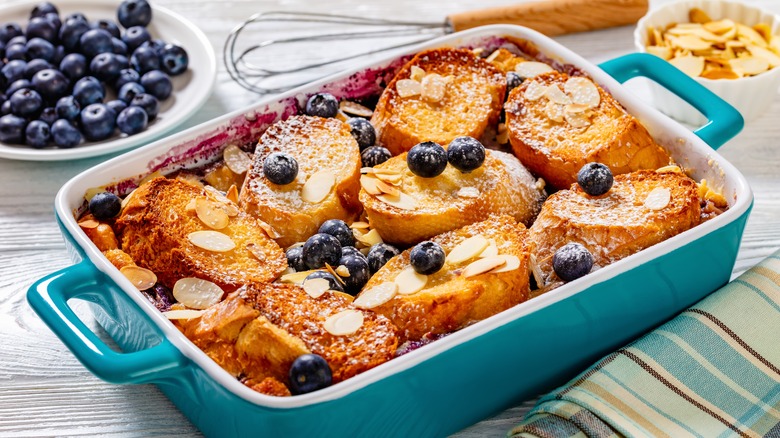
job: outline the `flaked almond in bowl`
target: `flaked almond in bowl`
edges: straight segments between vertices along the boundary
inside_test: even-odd
[[[772,102],[780,85],[780,19],[770,12],[738,2],[720,1],[689,0],[669,4],[653,9],[638,22],[634,35],[636,50],[661,57],[734,106],[742,115],[746,122],[760,117]],[[697,126],[704,124],[706,120],[697,110],[656,83],[650,82],[653,103],[659,110],[680,121]]]

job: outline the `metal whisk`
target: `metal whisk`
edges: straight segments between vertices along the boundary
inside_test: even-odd
[[[450,15],[442,22],[412,22],[341,15],[300,12],[262,12],[254,15],[231,31],[224,45],[223,58],[227,70],[233,80],[246,89],[260,94],[277,93],[302,84],[329,73],[333,73],[349,61],[423,42],[440,35],[489,24],[518,24],[534,29],[549,36],[592,30],[635,23],[647,10],[647,0],[549,0],[466,12]],[[249,27],[282,25],[287,34],[288,26],[298,24],[338,27],[338,31],[268,39],[241,49],[237,43]],[[324,57],[319,53],[290,53],[290,50],[277,52],[277,56],[270,54],[272,49],[289,45],[341,41],[354,42],[360,39],[373,39],[382,38],[382,45],[343,55],[337,54],[331,57]],[[298,62],[289,66],[273,66],[290,55]],[[334,46],[343,51],[348,45],[342,44]],[[266,55],[261,58],[257,55],[262,51]]]

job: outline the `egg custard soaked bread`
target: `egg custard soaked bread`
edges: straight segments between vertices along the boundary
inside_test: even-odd
[[[287,267],[285,254],[252,217],[242,211],[232,202],[190,182],[158,176],[143,184],[133,192],[115,223],[115,229],[123,250],[138,265],[154,272],[159,282],[170,289],[178,280],[187,277],[194,277],[213,282],[226,291],[232,291],[245,284],[272,281]],[[215,237],[219,246],[209,246]]]
[[[395,157],[375,167],[372,172],[361,177],[360,199],[370,223],[386,241],[406,246],[414,244],[431,237],[487,218],[496,214],[509,214],[517,221],[530,225],[541,207],[545,195],[542,187],[513,155],[486,149],[484,165],[466,174],[449,165],[441,175],[430,178],[419,177],[410,171],[407,164],[407,152]],[[376,179],[390,181],[398,192],[398,199],[375,189]]]
[[[600,196],[590,196],[576,183],[567,190],[560,190],[548,198],[535,222],[530,228],[530,237],[535,261],[542,278],[539,286],[543,288],[560,281],[552,268],[552,257],[558,249],[569,243],[579,243],[589,250],[594,260],[594,267],[603,267],[687,230],[699,224],[701,220],[699,191],[697,183],[682,173],[644,170],[615,176],[614,183],[608,192]]]
[[[239,203],[242,209],[272,226],[279,235],[276,240],[283,248],[305,239],[317,232],[321,224],[329,219],[353,220],[361,211],[358,196],[361,161],[358,144],[351,135],[349,125],[336,119],[299,115],[276,123],[267,129],[258,142],[253,164],[246,177],[239,198]],[[296,179],[290,184],[281,185],[272,183],[263,173],[263,164],[266,158],[274,152],[284,152],[296,159],[299,171]]]
[[[394,155],[407,151],[416,144],[425,141],[433,141],[445,147],[454,137],[466,135],[479,139],[489,124],[497,123],[506,92],[506,81],[503,74],[492,65],[474,54],[470,49],[439,48],[420,52],[399,71],[380,96],[371,120],[377,132],[377,143],[385,147]]]
[[[399,328],[402,341],[417,340],[428,334],[446,334],[496,314],[528,299],[529,295],[529,277],[528,262],[530,254],[527,240],[528,234],[526,227],[509,215],[495,215],[484,221],[433,237],[431,241],[440,244],[447,256],[444,266],[439,271],[427,276],[416,274],[410,264],[410,249],[391,259],[372,277],[353,303],[357,306],[364,306],[387,317]],[[384,289],[395,289],[388,300]],[[374,295],[385,294],[383,299],[377,300]]]
[[[512,90],[505,105],[507,128],[512,149],[521,162],[533,172],[557,189],[567,188],[576,181],[578,171],[588,162],[598,162],[607,165],[615,175],[643,169],[657,169],[671,163],[671,158],[652,138],[647,130],[637,119],[626,112],[623,108],[610,94],[587,78],[556,72],[549,72],[525,80],[523,84]]]

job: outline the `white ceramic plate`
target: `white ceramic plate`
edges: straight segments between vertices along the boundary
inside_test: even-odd
[[[168,132],[188,118],[205,103],[213,88],[216,76],[216,59],[211,45],[204,34],[192,23],[168,9],[156,7],[152,3],[153,17],[148,28],[153,37],[182,46],[189,55],[189,70],[183,74],[172,78],[174,90],[170,97],[160,103],[160,111],[157,118],[143,132],[130,136],[120,134],[106,140],[97,142],[85,142],[74,148],[62,149],[51,147],[43,149],[36,149],[23,145],[11,145],[0,142],[0,157],[11,159],[41,161],[51,161],[66,160],[90,157],[119,151],[146,144]],[[82,12],[90,21],[102,18],[117,21],[116,10],[121,0],[50,0],[58,7],[61,17],[74,12]],[[40,0],[26,0],[0,6],[0,22],[16,22],[25,29],[29,19],[30,11]]]

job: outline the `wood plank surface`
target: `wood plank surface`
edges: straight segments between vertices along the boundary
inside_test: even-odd
[[[64,436],[199,436],[198,432],[154,386],[121,386],[104,383],[90,374],[34,314],[25,301],[25,292],[34,281],[47,274],[71,264],[54,219],[53,199],[60,186],[76,174],[108,158],[108,156],[67,162],[25,162],[0,159],[0,437]],[[267,10],[298,10],[356,14],[364,16],[441,22],[446,14],[467,10],[477,5],[498,6],[513,2],[496,0],[478,2],[461,0],[334,0],[314,2],[302,0],[273,1],[265,0],[154,0],[155,4],[166,7],[189,19],[206,33],[220,60],[215,92],[204,106],[181,129],[198,124],[255,102],[259,97],[245,91],[231,81],[221,61],[222,46],[230,29],[256,12]],[[755,205],[747,227],[734,271],[735,275],[747,269],[780,247],[780,170],[780,100],[776,98],[767,114],[748,125],[740,135],[718,150],[747,177],[755,193]],[[633,51],[632,26],[555,38],[591,61],[598,62]],[[455,435],[459,437],[503,436],[533,404],[531,400],[472,426]],[[105,336],[86,310],[77,305],[80,316],[100,335]],[[780,2],[774,0],[748,2],[780,13]],[[314,48],[280,56],[312,56]],[[343,42],[330,48],[338,52],[358,42]],[[635,86],[637,93],[647,93],[641,86]],[[650,3],[656,5],[666,2],[658,0]]]

